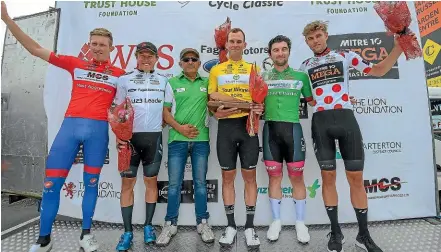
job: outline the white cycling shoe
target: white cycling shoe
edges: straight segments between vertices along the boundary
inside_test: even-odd
[[[269,227],[268,231],[267,232],[267,239],[271,241],[276,241],[279,239],[279,235],[281,231],[282,226],[280,218],[279,220],[274,220]]]

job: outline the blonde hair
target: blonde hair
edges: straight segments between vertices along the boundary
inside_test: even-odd
[[[110,42],[110,46],[112,46],[113,42],[113,38],[112,33],[108,30],[104,28],[96,28],[90,32],[90,37],[93,36],[101,36],[109,38]]]
[[[317,20],[307,24],[304,28],[303,30],[303,34],[305,37],[310,33],[318,30],[322,30],[323,32],[327,33],[328,25],[328,23],[323,21]]]

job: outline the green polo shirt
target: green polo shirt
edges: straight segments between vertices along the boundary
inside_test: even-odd
[[[195,80],[193,81],[189,79],[182,73],[180,75],[169,79],[169,82],[173,92],[172,103],[164,103],[164,106],[168,107],[172,107],[172,113],[176,121],[181,125],[190,124],[194,126],[198,129],[199,133],[196,138],[190,139],[182,135],[173,128],[170,129],[168,142],[170,143],[174,141],[209,141],[209,135],[208,122],[209,118],[207,106],[208,98],[208,78],[202,77],[198,74]]]

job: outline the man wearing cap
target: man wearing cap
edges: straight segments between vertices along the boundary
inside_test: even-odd
[[[131,159],[129,169],[121,173],[122,181],[121,195],[120,200],[123,223],[125,232],[121,236],[120,240],[116,248],[117,251],[124,251],[129,249],[133,240],[132,217],[134,198],[133,190],[136,180],[139,165],[142,163],[145,187],[146,217],[144,227],[144,243],[152,243],[156,241],[156,236],[152,224],[152,220],[155,210],[158,195],[157,182],[157,178],[162,158],[162,116],[163,104],[172,102],[166,98],[171,97],[171,90],[167,78],[154,71],[154,67],[158,60],[157,50],[156,46],[149,42],[143,42],[138,45],[136,49],[135,54],[137,61],[137,65],[134,71],[129,72],[119,78],[117,84],[117,91],[114,103],[119,105],[124,101],[126,97],[129,97],[133,106],[135,115],[133,129],[133,135],[130,142],[134,150]],[[119,149],[128,147],[127,143],[117,139]]]
[[[207,78],[202,77],[198,74],[198,70],[201,64],[198,50],[190,48],[186,48],[181,51],[179,65],[183,70],[180,75],[172,78],[169,81],[172,91],[171,103],[165,102],[163,110],[163,116],[164,120],[170,127],[168,143],[168,173],[169,179],[167,213],[165,217],[165,223],[161,233],[158,238],[156,244],[165,246],[177,232],[177,226],[180,202],[181,200],[181,187],[188,156],[191,158],[197,230],[203,241],[209,243],[214,242],[214,235],[210,227],[207,222],[209,215],[207,208],[207,188],[206,177],[208,165],[208,158],[210,150],[209,139],[208,116],[207,106],[208,96],[207,90],[208,84]]]

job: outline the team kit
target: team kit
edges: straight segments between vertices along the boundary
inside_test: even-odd
[[[131,248],[134,237],[132,223],[134,191],[138,170],[141,164],[145,189],[145,206],[144,243],[166,246],[177,233],[181,191],[187,159],[191,158],[197,232],[205,243],[219,242],[220,246],[230,246],[236,241],[237,231],[234,214],[236,193],[234,182],[239,167],[244,184],[244,197],[246,208],[245,238],[248,248],[259,248],[260,240],[254,229],[257,194],[256,171],[259,154],[259,135],[247,132],[249,113],[256,113],[265,121],[262,132],[263,156],[269,179],[269,199],[272,211],[272,222],[267,230],[266,239],[277,242],[282,229],[281,213],[282,203],[281,181],[284,175],[283,161],[286,163],[286,172],[293,188],[292,197],[295,204],[295,239],[305,245],[311,240],[305,220],[307,202],[303,171],[305,160],[305,141],[299,118],[299,104],[302,97],[312,109],[311,132],[316,159],[321,170],[323,202],[331,224],[325,251],[342,252],[345,238],[338,221],[338,197],[336,187],[336,140],[338,140],[350,188],[350,198],[360,227],[354,244],[368,252],[382,252],[381,248],[375,243],[368,228],[368,203],[363,181],[364,154],[362,133],[352,110],[352,101],[349,92],[349,69],[352,68],[367,75],[382,76],[390,70],[403,52],[395,38],[394,48],[384,60],[376,64],[368,62],[356,53],[348,50],[333,50],[327,46],[328,23],[315,20],[304,27],[303,36],[312,53],[297,69],[288,65],[291,49],[291,39],[280,34],[268,41],[268,53],[273,63],[273,69],[259,73],[269,88],[263,104],[253,104],[249,88],[252,65],[243,58],[243,52],[247,45],[245,32],[239,28],[233,28],[228,33],[225,47],[228,52],[227,60],[212,67],[208,78],[199,75],[200,55],[196,49],[186,48],[181,51],[179,61],[182,72],[169,79],[155,71],[159,51],[152,42],[142,42],[135,47],[136,68],[127,72],[111,64],[108,58],[113,48],[113,34],[105,28],[97,28],[91,31],[89,44],[93,57],[92,61],[84,61],[74,56],[60,55],[42,47],[20,29],[7,13],[6,5],[2,1],[2,19],[19,42],[33,55],[69,72],[73,83],[71,98],[61,127],[52,145],[47,159],[40,215],[40,227],[38,241],[30,248],[29,252],[47,252],[53,248],[52,228],[60,203],[60,192],[81,145],[83,145],[85,190],[82,205],[83,220],[79,243],[85,252],[97,251],[100,245],[91,231],[92,221],[98,196],[98,185],[109,142],[108,110],[112,105],[120,104],[129,98],[134,110],[133,135],[129,142],[117,139],[117,149],[133,148],[129,169],[120,173],[122,182],[120,202],[124,231],[116,244],[115,251],[124,251]],[[228,225],[220,237],[215,237],[209,222],[210,215],[207,208],[207,182],[206,177],[210,152],[208,120],[211,116],[218,120],[216,151],[222,175],[222,196]],[[157,177],[162,159],[162,131],[167,124],[170,129],[167,141],[168,155],[168,190],[167,210],[163,225],[158,233],[152,223],[158,197]],[[221,106],[215,108],[206,106],[209,101],[249,104],[249,109]]]

